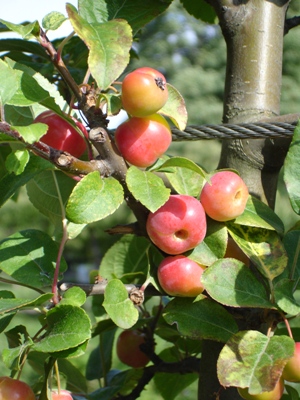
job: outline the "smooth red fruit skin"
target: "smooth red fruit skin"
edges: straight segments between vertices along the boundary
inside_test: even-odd
[[[283,379],[280,379],[273,390],[269,392],[263,392],[259,394],[253,395],[249,394],[248,392],[248,388],[238,388],[238,391],[241,397],[246,400],[280,400],[283,394],[284,388],[284,383]]]
[[[165,292],[171,296],[195,297],[203,292],[204,288],[201,282],[201,277],[205,268],[192,260],[182,255],[178,255],[176,256],[170,256],[165,258],[160,264],[158,268],[157,275],[160,285]]]
[[[290,358],[284,368],[282,376],[284,380],[291,382],[300,382],[300,342],[296,342],[295,345],[295,349],[294,354],[291,359]]]
[[[157,70],[147,67],[142,67],[126,75],[122,83],[122,93],[121,97],[124,110],[131,116],[142,117],[148,116],[160,110],[168,100],[168,91],[165,77]]]
[[[231,237],[228,237],[226,252],[224,256],[224,258],[233,258],[242,262],[247,266],[250,266],[250,260],[247,256],[236,243]]]
[[[146,354],[141,351],[139,347],[141,344],[145,343],[145,335],[137,330],[124,330],[119,336],[117,342],[116,349],[117,355],[121,362],[133,368],[142,368],[147,365],[150,360],[146,355]]]
[[[43,112],[35,118],[34,122],[39,122],[48,125],[48,132],[39,140],[42,142],[58,150],[66,151],[75,157],[79,158],[85,151],[87,146],[85,141],[83,137],[66,121],[57,114],[50,110]],[[74,119],[74,121],[79,128],[83,133],[85,137],[89,137],[87,131],[83,124],[78,121],[79,120]]]
[[[248,188],[240,176],[231,171],[219,171],[211,177],[210,182],[205,183],[200,196],[200,200],[207,214],[213,219],[219,221],[227,221],[235,218],[242,214],[246,206],[249,195]]]
[[[9,377],[0,377],[0,400],[35,400],[36,398],[34,393],[32,390],[26,383],[19,380],[13,379]]]
[[[60,390],[60,391],[59,395],[57,391],[53,391],[51,392],[52,398],[52,400],[73,400],[73,397],[72,397],[70,392],[66,390]]]
[[[166,203],[155,212],[149,214],[146,224],[147,233],[154,244],[165,253],[173,255],[181,254],[192,249],[202,242],[206,234],[207,225],[205,212],[200,202],[193,197],[186,195],[171,195]]]
[[[115,142],[120,152],[126,161],[133,165],[141,168],[150,166],[156,162],[158,158],[164,154],[170,145],[172,140],[171,130],[165,118],[158,114],[154,114],[144,118],[133,117],[126,121],[117,128],[115,134]]]

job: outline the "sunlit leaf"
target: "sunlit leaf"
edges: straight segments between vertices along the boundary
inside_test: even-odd
[[[135,198],[139,201],[152,212],[154,212],[165,203],[168,199],[170,195],[170,189],[166,188],[162,179],[156,175],[151,172],[139,170],[137,167],[131,166],[127,172],[126,177],[126,182],[129,189]]]
[[[182,96],[177,89],[168,83],[167,82],[168,92],[168,99],[166,103],[159,111],[162,115],[169,117],[178,129],[183,130],[186,128],[188,116],[187,111],[184,100]]]
[[[263,391],[271,391],[274,387],[281,375],[284,367],[289,358],[294,354],[294,342],[290,337],[284,336],[274,336],[268,337],[258,331],[250,331],[240,331],[231,338],[222,349],[217,363],[218,377],[222,386],[249,387],[249,394],[257,394]]]

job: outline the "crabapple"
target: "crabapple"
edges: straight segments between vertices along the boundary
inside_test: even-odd
[[[162,108],[167,101],[168,97],[168,91],[165,77],[157,70],[147,67],[139,68],[128,74],[124,79],[122,85],[122,93],[121,97],[124,110],[130,115],[138,117],[143,117],[155,113]]]
[[[280,379],[275,386],[275,388],[271,391],[267,392],[263,392],[259,394],[249,394],[248,388],[238,388],[238,391],[241,397],[246,400],[280,400],[283,394],[284,388],[284,383],[283,379]]]
[[[54,391],[51,392],[52,398],[52,400],[73,400],[73,397],[72,397],[70,392],[66,390],[60,390],[60,392]]]
[[[35,400],[36,398],[34,393],[32,389],[24,382],[6,376],[2,376],[0,379],[0,400]]]
[[[189,258],[182,255],[178,255],[174,256],[167,256],[160,264],[157,271],[157,275],[160,285],[165,292],[171,296],[195,297],[204,291],[204,287],[201,282],[201,277],[205,268]]]
[[[250,264],[250,260],[247,256],[236,243],[231,237],[228,237],[226,252],[225,253],[224,258],[233,258],[238,260],[242,262],[247,266],[251,265]]]
[[[210,178],[210,182],[205,183],[200,196],[200,200],[207,214],[213,219],[219,221],[227,221],[235,218],[242,214],[246,206],[249,194],[247,186],[239,175],[231,171],[219,171]]]
[[[117,355],[121,362],[131,367],[136,368],[141,368],[147,365],[150,360],[146,354],[142,352],[139,346],[145,342],[145,334],[137,330],[124,330],[119,336],[117,340],[116,351]]]
[[[206,220],[206,216],[200,201],[191,196],[187,195],[171,195],[165,204],[153,213],[149,213],[146,224],[146,230],[152,242],[160,249],[166,253],[172,255],[181,254],[192,249],[202,242],[205,236],[207,227]]]
[[[154,114],[150,116],[142,118],[133,117],[124,122],[116,129],[115,136],[115,141],[118,148],[123,157],[130,163],[138,167],[146,167],[152,165],[159,157],[163,155],[170,145],[172,140],[171,131],[169,126],[165,118],[158,114]]]
[[[76,129],[65,120],[57,114],[50,110],[40,113],[35,119],[34,122],[39,122],[48,125],[48,129],[47,133],[40,138],[40,142],[42,142],[58,150],[66,151],[75,157],[79,157],[85,152],[86,148],[86,143],[84,139],[76,130]],[[81,130],[85,137],[89,137],[87,131],[83,124],[74,118],[73,119],[78,128]]]
[[[300,342],[296,342],[295,344],[295,348],[294,355],[288,361],[283,370],[283,372],[282,376],[284,380],[291,382],[300,382]]]

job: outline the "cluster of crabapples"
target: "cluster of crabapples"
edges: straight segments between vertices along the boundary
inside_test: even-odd
[[[197,297],[204,289],[200,279],[205,268],[183,254],[193,249],[203,241],[206,235],[207,227],[206,215],[217,221],[226,221],[234,219],[244,212],[249,195],[248,188],[240,176],[233,171],[217,171],[204,186],[200,194],[199,200],[192,196],[176,194],[170,196],[166,203],[155,212],[149,214],[146,224],[146,229],[150,239],[166,256],[158,267],[157,276],[161,287],[169,296]]]

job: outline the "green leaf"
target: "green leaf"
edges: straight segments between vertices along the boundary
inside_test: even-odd
[[[288,257],[288,264],[283,274],[284,277],[288,277],[295,280],[295,281],[299,280],[300,276],[300,256],[299,258],[300,250],[300,230],[292,230],[285,235],[283,239],[283,244],[287,253]]]
[[[54,169],[54,166],[47,161],[40,158],[41,157],[32,156],[29,161],[23,173],[19,175],[15,175],[14,173],[9,173],[5,174],[1,180],[0,178],[0,206],[2,206],[9,198],[13,196],[16,191],[25,184],[36,175],[40,173],[42,170],[49,169]]]
[[[70,304],[59,304],[48,312],[46,316],[47,327],[48,326],[46,335],[38,342],[33,345],[34,350],[47,353],[53,353],[75,348],[90,339],[91,335],[91,323],[89,317],[83,309]]]
[[[5,313],[5,314],[0,316],[0,333],[2,333],[7,327],[10,323],[13,318],[16,314],[16,312],[11,312],[9,313]],[[1,299],[0,302],[1,304]]]
[[[253,196],[249,196],[245,209],[242,215],[241,215],[234,220],[235,223],[247,226],[251,226],[256,227],[267,229],[275,229],[278,233],[283,234],[284,232],[284,225],[282,221],[272,209],[262,202]]]
[[[227,233],[227,228],[223,223],[215,221],[207,217],[207,232],[205,237],[203,241],[198,245],[194,249],[187,253],[188,257],[200,264],[205,266],[209,266],[213,264],[218,259],[224,257],[226,251],[228,234]]]
[[[221,304],[233,307],[247,307],[272,308],[275,306],[269,301],[269,297],[264,286],[250,270],[250,269],[241,262],[234,259],[227,258],[229,259],[221,259],[217,261],[203,272],[201,280],[204,285],[205,289],[212,298]]]
[[[109,178],[101,179],[99,172],[95,171],[85,176],[75,187],[69,199],[66,207],[67,217],[70,221],[78,224],[89,223],[103,219],[117,210],[123,201],[123,189],[119,182],[113,178]]]
[[[61,13],[59,12],[54,11],[49,13],[43,18],[42,23],[42,25],[45,30],[54,30],[58,29],[67,18]]]
[[[7,38],[5,38],[0,40],[0,52],[20,52],[33,54],[38,56],[48,61],[49,57],[44,49],[39,43],[31,41],[24,41],[23,39],[19,39],[13,38],[14,39]]]
[[[212,24],[215,24],[216,22],[217,17],[215,12],[213,8],[210,4],[203,0],[199,0],[195,2],[194,0],[180,0],[184,7],[188,12],[189,13],[198,19],[200,19],[205,22]]]
[[[32,38],[32,36],[36,36],[39,35],[40,29],[40,27],[38,21],[35,21],[31,23],[25,25],[19,24],[14,24],[8,21],[7,21],[0,19],[0,22],[8,27],[10,30],[15,32],[21,35],[23,39],[27,40]]]
[[[249,387],[249,394],[257,394],[263,391],[271,391],[274,387],[281,375],[284,367],[289,358],[294,354],[294,342],[290,337],[284,336],[276,336],[268,337],[257,331],[241,331],[234,335],[222,349],[217,363],[218,377],[222,386]]]
[[[149,22],[168,8],[172,1],[170,0],[145,0],[141,2],[140,0],[99,0],[96,2],[93,0],[79,0],[79,14],[87,21],[91,23],[98,23],[113,19],[126,19],[131,26],[134,34],[141,28]]]
[[[112,364],[112,353],[114,346],[114,341],[116,329],[112,330],[114,331],[109,330],[100,334],[100,342],[98,346],[91,352],[86,367],[86,376],[87,380],[101,379],[106,376],[108,370],[110,371]]]
[[[165,308],[163,313],[164,319],[171,325],[175,323],[180,334],[195,339],[210,339],[222,342],[227,342],[232,335],[238,331],[238,328],[234,319],[223,307],[214,301],[199,295],[196,299],[186,298],[176,298],[169,302]]]
[[[39,230],[29,229],[14,234],[0,242],[0,268],[7,274],[17,281],[27,285],[40,288],[52,284],[58,250],[58,245],[45,233]],[[67,269],[67,265],[64,259],[61,259],[60,272],[62,273]]]
[[[202,168],[192,161],[186,158],[182,157],[179,157],[175,156],[177,157],[172,157],[170,158],[162,164],[155,170],[160,171],[164,171],[164,169],[171,167],[176,167],[185,168],[195,172],[201,176],[205,179],[207,179],[208,175],[206,173]],[[199,190],[201,189],[200,187]]]
[[[26,186],[29,199],[34,206],[53,223],[55,227],[61,227],[64,216],[64,210],[62,210],[62,205],[66,205],[70,195],[75,186],[76,182],[68,176],[60,171],[55,171],[43,171],[35,176]]]
[[[0,314],[9,313],[23,309],[31,308],[31,309],[39,306],[47,302],[53,297],[53,293],[46,293],[34,299],[9,298],[4,298],[0,299]]]
[[[13,97],[6,103],[16,106],[28,106],[36,104],[34,103],[39,103],[45,107],[50,109],[66,119],[65,115],[62,111],[67,105],[66,101],[62,97],[57,89],[57,86],[51,83],[42,75],[31,68],[22,64],[16,62],[12,60],[8,59],[9,64],[15,71],[19,84],[19,88]],[[72,119],[69,119],[71,123]]]
[[[170,189],[166,188],[162,179],[156,175],[151,172],[141,170],[134,166],[131,166],[128,170],[126,176],[126,181],[128,188],[136,199],[152,212],[154,212],[164,204],[168,199],[170,195]]]
[[[4,105],[5,104],[13,97],[19,87],[19,83],[18,81],[16,72],[6,63],[2,60],[0,58],[0,79],[1,83],[0,88],[0,104]]]
[[[284,163],[283,173],[283,177],[289,197],[292,207],[296,214],[300,215],[300,194],[299,175],[299,171],[298,164],[300,157],[300,123],[299,121],[294,131],[293,138],[291,143],[286,157]]]
[[[33,116],[32,112],[31,107],[21,107],[13,106],[6,104],[5,107],[5,118],[7,123],[13,126],[14,125],[19,125],[24,126],[28,125],[32,123]]]
[[[81,306],[86,302],[86,297],[87,299],[86,293],[79,287],[74,286],[69,289],[65,292],[61,301],[60,304],[69,304],[80,307]]]
[[[187,168],[177,167],[173,167],[174,171],[170,172],[164,172],[175,191],[180,194],[188,195],[194,197],[199,197],[200,192],[203,186],[206,181],[200,174]]]
[[[129,329],[137,322],[139,315],[138,311],[133,304],[129,297],[126,289],[121,281],[117,279],[112,279],[108,284],[105,290],[103,306],[110,317],[116,325],[123,329]]]
[[[132,43],[132,34],[130,26],[125,20],[115,20],[103,23],[89,23],[78,14],[75,7],[67,3],[67,10],[70,20],[75,31],[78,35],[85,43],[90,50],[88,60],[90,71],[97,83],[98,87],[104,90],[115,80],[119,77],[129,62],[129,53]]]
[[[154,382],[156,387],[164,400],[173,400],[183,392],[185,388],[189,387],[192,383],[199,379],[199,375],[195,373],[179,374],[181,373],[156,373],[154,377]],[[170,348],[166,349],[159,353],[159,357],[166,362],[178,362],[180,356],[184,356],[180,353],[178,353],[178,350],[175,346]]]
[[[11,126],[11,129],[13,129],[20,133],[20,134],[27,143],[32,144],[36,142],[47,132],[48,128],[49,127],[45,124],[41,123],[36,123],[26,126]]]
[[[145,238],[132,235],[124,235],[121,239],[114,244],[106,253],[102,259],[99,271],[99,275],[104,278],[110,280],[114,278],[120,279],[124,283],[132,283],[136,280],[142,282],[146,280],[148,269],[148,252],[151,245],[149,241]]]
[[[177,89],[168,83],[167,82],[168,94],[168,99],[166,103],[159,111],[159,113],[170,118],[174,124],[178,129],[183,130],[186,128],[188,117],[187,111],[184,100],[182,96]]]
[[[6,168],[9,173],[14,173],[15,175],[19,175],[24,172],[24,170],[29,161],[30,157],[28,151],[24,149],[25,150],[18,150],[9,154],[5,160],[5,164]]]
[[[283,245],[278,234],[274,231],[253,227],[244,226],[231,223],[226,223],[228,229],[232,237],[243,251],[250,259],[267,279],[272,280],[283,272],[287,265],[288,259]]]
[[[274,286],[274,294],[276,303],[281,310],[288,314],[292,316],[296,315],[300,313],[300,306],[295,299],[293,295],[295,283],[288,279],[282,279]]]

